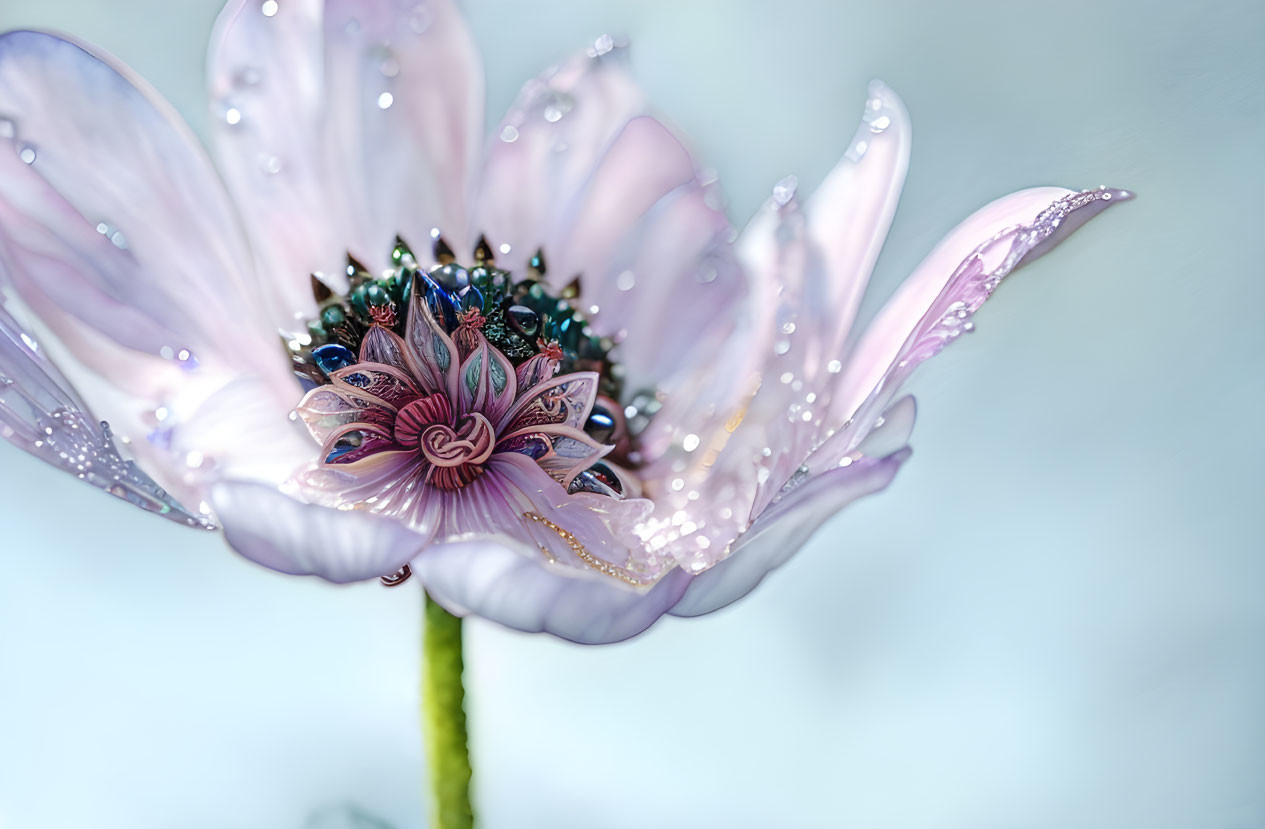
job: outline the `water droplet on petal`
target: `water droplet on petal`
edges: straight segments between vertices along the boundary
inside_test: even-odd
[[[506,125],[502,130],[500,134],[501,140],[507,143],[512,143],[518,139],[519,135],[517,128],[512,125]]]
[[[798,183],[796,175],[788,175],[779,181],[773,188],[773,198],[778,206],[784,206],[790,202],[794,197]]]
[[[422,5],[418,5],[414,9],[409,19],[408,24],[411,30],[416,34],[422,34],[430,28],[431,22],[431,13]]]
[[[881,115],[869,121],[869,128],[872,133],[881,133],[891,126],[891,118],[886,115]]]
[[[264,0],[260,7],[262,14],[266,17],[273,17],[279,12],[279,5],[278,0]]]
[[[619,274],[616,280],[616,286],[621,291],[629,291],[634,287],[636,279],[634,272],[626,270]]]
[[[37,156],[35,148],[29,145],[22,148],[19,153],[20,160],[28,165],[33,164],[35,161]]]
[[[603,34],[596,39],[594,45],[594,50],[595,56],[600,56],[611,52],[614,47],[614,42],[612,37],[608,34]]]
[[[378,107],[383,110],[389,109],[394,104],[394,96],[389,92],[383,92],[378,96],[377,103]]]

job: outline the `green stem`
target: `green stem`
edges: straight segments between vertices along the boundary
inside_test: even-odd
[[[472,772],[469,758],[463,684],[462,622],[426,596],[423,639],[422,722],[429,774],[429,816],[431,829],[472,829],[474,822],[469,790]]]

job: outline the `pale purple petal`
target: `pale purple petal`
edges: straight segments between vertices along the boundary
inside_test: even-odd
[[[211,503],[224,531],[227,543],[241,555],[271,569],[293,575],[314,575],[340,584],[395,574],[426,544],[426,536],[414,532],[397,521],[355,510],[338,510],[297,501],[269,486],[237,482],[223,482],[214,486],[211,492]]]
[[[880,491],[889,484],[908,455],[907,449],[882,459],[864,459],[844,468],[837,468],[808,480],[780,498],[734,544],[728,557],[691,580],[681,600],[670,612],[679,616],[697,616],[717,610],[743,597],[760,583],[767,574],[789,560],[826,520],[860,497]]]
[[[738,250],[745,266],[759,277],[781,285],[776,323],[779,346],[769,365],[778,376],[788,370],[807,385],[818,385],[831,360],[839,356],[891,223],[903,185],[910,152],[911,134],[908,114],[897,95],[879,81],[871,82],[860,125],[843,158],[822,182],[805,205],[800,204],[793,176],[775,186],[773,196],[739,237]]]
[[[863,439],[875,418],[881,413],[916,367],[964,333],[973,330],[972,316],[1008,274],[1035,255],[1041,255],[1084,221],[1110,205],[1133,197],[1125,191],[1106,189],[1077,192],[1055,188],[1038,188],[1014,193],[983,208],[950,233],[916,269],[862,335],[850,353],[833,393],[829,419],[849,422],[854,443]],[[829,458],[810,460],[814,472],[830,466]],[[834,458],[851,447],[835,447],[828,453]]]
[[[804,458],[835,424],[825,417],[829,404],[829,382],[894,214],[908,164],[910,137],[909,117],[896,94],[878,81],[871,83],[860,124],[844,156],[804,206],[799,200],[793,176],[776,185],[771,199],[744,231],[737,248],[754,279],[781,287],[764,322],[772,327],[773,342],[763,355],[762,386],[748,408],[742,426],[718,464],[721,471],[734,464],[758,476],[753,502],[743,512],[756,516],[796,472]],[[697,561],[716,553],[711,548],[694,554]]]
[[[756,347],[744,371],[740,365],[705,366],[692,383],[724,380],[739,396],[740,407],[718,406],[718,417],[667,418],[652,425],[646,441],[651,458],[663,442],[668,449],[649,469],[668,483],[659,499],[661,526],[656,533],[688,569],[696,569],[720,558],[728,544],[789,480],[827,427],[821,416],[828,403],[825,380],[845,338],[896,208],[908,161],[910,137],[908,117],[898,97],[879,82],[872,83],[857,132],[844,156],[805,207],[799,201],[793,176],[778,183],[770,200],[739,237],[738,253],[756,298],[737,327],[742,341]],[[664,422],[677,431],[662,442]],[[678,525],[697,528],[678,538]],[[729,343],[711,352],[730,354]],[[685,513],[687,522],[665,520]],[[685,441],[696,449],[684,453]]]
[[[43,33],[17,32],[0,37],[0,209],[0,271],[13,308],[22,313],[47,353],[97,417],[107,420],[149,474],[186,504],[198,504],[204,495],[201,481],[243,462],[238,475],[285,475],[299,441],[285,416],[299,393],[271,324],[260,314],[246,242],[218,177],[192,135],[165,102],[122,67],[69,42]]]
[[[172,108],[125,67],[78,44],[37,32],[12,32],[0,37],[0,121],[8,125],[0,134],[0,196],[5,208],[3,229],[9,238],[10,277],[27,305],[52,304],[127,348],[157,356],[163,347],[191,350],[202,362],[215,354],[246,356],[266,337],[275,345],[275,328],[257,313],[258,299],[246,243],[238,219],[217,175],[197,141]],[[29,272],[45,259],[60,260],[44,267],[64,278],[35,281]],[[223,320],[234,320],[235,337],[223,337]]]
[[[495,455],[486,473],[459,493],[448,493],[439,511],[443,522],[436,537],[455,540],[427,547],[411,564],[434,599],[459,616],[473,613],[519,630],[548,632],[573,641],[591,644],[618,641],[641,632],[678,601],[687,579],[675,568],[654,583],[655,567],[664,564],[641,547],[638,538],[627,529],[645,515],[646,503],[580,495],[569,495],[531,460],[516,454]],[[562,533],[568,533],[583,552],[577,551]]]
[[[526,546],[504,539],[440,544],[429,548],[411,565],[435,600],[455,615],[477,615],[519,631],[548,633],[580,644],[601,644],[622,641],[645,630],[677,603],[689,577],[675,569],[644,594],[610,583],[554,573],[537,562],[538,554]]]
[[[110,429],[87,409],[29,332],[25,331],[0,303],[0,435],[22,450],[104,491],[143,509],[190,526],[210,527],[207,516],[185,509],[132,462],[121,456]]]
[[[603,281],[610,268],[609,263],[635,232],[643,216],[663,198],[678,188],[696,181],[698,174],[692,158],[684,146],[663,124],[648,116],[639,116],[626,124],[590,174],[579,194],[568,204],[553,236],[546,240],[545,250],[552,282],[563,286],[574,276],[588,277],[589,281]]]
[[[820,326],[820,359],[814,370],[819,374],[846,338],[895,214],[907,170],[911,143],[911,127],[908,113],[896,93],[878,80],[870,84],[861,123],[844,157],[812,194],[806,205],[810,238],[819,247],[823,270],[827,275],[825,284],[806,287],[804,311],[826,314]]]
[[[441,228],[452,243],[465,249],[469,179],[482,139],[482,68],[464,21],[450,0],[403,4],[394,0],[284,0],[276,5],[240,0],[230,3],[221,14],[210,50],[210,80],[217,152],[230,187],[238,197],[254,239],[261,270],[275,280],[285,322],[313,316],[308,274],[319,271],[333,288],[345,288],[344,260],[348,251],[367,264],[383,263],[399,233],[422,255],[433,227]]]
[[[472,232],[485,234],[496,250],[498,263],[516,273],[525,274],[528,259],[557,232],[562,216],[582,189],[593,169],[628,121],[645,111],[644,97],[627,72],[624,49],[617,47],[599,54],[582,54],[526,84],[496,131],[486,154]]]

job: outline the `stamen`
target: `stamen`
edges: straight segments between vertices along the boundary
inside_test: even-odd
[[[573,534],[538,513],[524,513],[523,517],[545,526],[559,535],[574,553],[590,568],[628,584],[637,587],[649,586],[652,582],[627,569],[613,565],[591,554]],[[543,545],[539,545],[541,550],[552,563],[557,558]]]

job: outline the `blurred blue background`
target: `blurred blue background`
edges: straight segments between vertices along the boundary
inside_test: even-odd
[[[1265,7],[1258,2],[842,3],[824,0],[554,3],[469,0],[469,17],[487,62],[489,113],[497,119],[523,80],[609,30],[631,37],[635,70],[664,114],[719,173],[740,224],[787,172],[812,187],[843,152],[873,75],[899,90],[914,117],[914,151],[904,197],[877,274],[871,309],[954,223],[993,197],[1033,184],[1128,186],[1141,198],[1093,222],[1069,244],[1012,280],[977,318],[980,331],[929,364],[914,384],[921,403],[914,458],[888,492],[849,509],[748,600],[704,620],[669,620],[628,644],[591,650],[474,622],[466,628],[477,796],[484,827],[1243,827],[1265,827],[1265,607],[1261,504],[1265,443],[1257,420],[1265,404],[1261,206],[1265,136]],[[418,591],[327,585],[270,574],[225,551],[216,537],[180,530],[76,483],[5,445],[0,447],[0,828],[419,827],[424,824],[417,717]],[[0,25],[63,28],[109,49],[150,79],[205,134],[204,49],[218,0],[2,0]],[[354,823],[348,803],[383,821]]]

